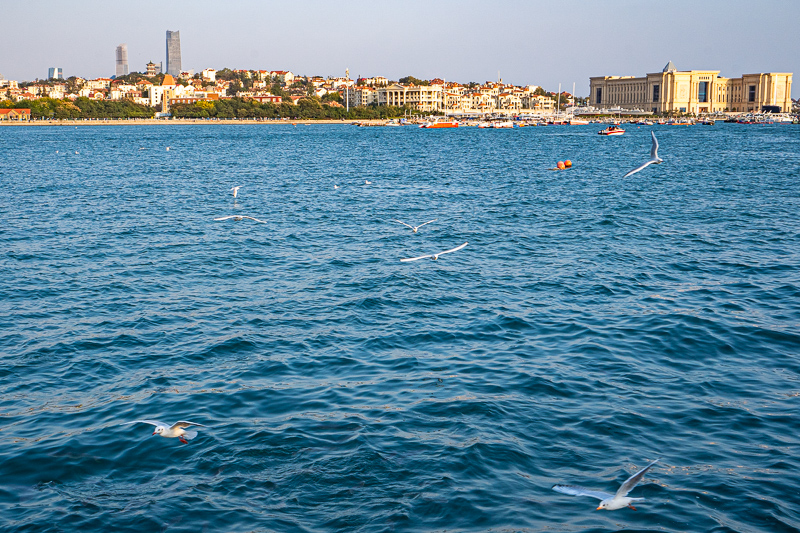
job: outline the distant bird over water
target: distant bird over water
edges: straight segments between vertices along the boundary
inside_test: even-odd
[[[236,198],[238,194],[238,190],[243,186],[236,186],[234,187],[233,187],[229,190],[233,191],[233,197]]]
[[[180,421],[170,426],[168,424],[153,420],[136,420],[136,421],[124,423],[123,425],[129,425],[139,423],[145,423],[155,426],[155,430],[152,435],[159,435],[166,438],[178,438],[183,444],[188,444],[187,440],[190,440],[197,436],[197,431],[192,430],[186,431],[184,428],[196,426],[201,427],[208,427],[202,424],[184,421]]]
[[[434,219],[419,225],[420,226],[413,226],[406,223],[397,219],[391,219],[402,224],[412,229],[414,233],[417,233],[419,228],[420,228],[425,225],[435,221],[439,219]]]
[[[623,483],[614,495],[600,491],[596,491],[573,485],[553,485],[552,490],[566,494],[577,496],[589,496],[602,500],[596,510],[606,509],[607,510],[616,510],[627,506],[634,510],[637,510],[631,503],[645,500],[645,498],[635,498],[627,497],[627,495],[641,480],[645,473],[660,459],[655,459],[645,467],[629,478]]]
[[[622,177],[627,177],[642,170],[648,166],[652,164],[659,164],[664,161],[660,158],[659,158],[657,153],[659,145],[655,135],[651,129],[652,142],[651,151],[651,159],[640,166],[629,172]]]
[[[365,180],[365,185],[371,185],[372,183],[371,181],[367,180]]]
[[[233,215],[229,216],[223,217],[213,219],[216,221],[222,221],[232,219],[236,221],[240,221],[244,219],[249,219],[257,222],[266,224],[267,222],[260,220],[250,216],[238,215]]]
[[[466,242],[457,247],[452,249],[440,252],[436,254],[420,256],[419,257],[403,259],[399,261],[404,262],[416,261],[422,259],[430,258],[435,261],[438,260],[439,256],[450,253],[460,250],[469,244]]]

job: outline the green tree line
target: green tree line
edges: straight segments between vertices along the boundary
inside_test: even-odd
[[[31,116],[35,119],[72,119],[105,118],[121,119],[130,118],[153,118],[155,110],[148,106],[137,104],[129,100],[109,100],[96,101],[83,97],[79,97],[74,101],[49,98],[42,98],[35,100],[23,100],[19,102],[13,102],[9,100],[0,101],[0,107],[5,109],[12,108],[18,109],[23,108],[31,108]]]
[[[173,116],[177,118],[215,118],[226,119],[237,118],[342,119],[350,120],[363,119],[384,119],[401,117],[412,110],[406,107],[384,106],[354,107],[348,112],[343,108],[329,105],[316,97],[305,97],[298,100],[297,105],[286,102],[276,104],[267,102],[263,103],[251,99],[235,98],[211,101],[203,101],[192,104],[177,104],[172,106],[171,111]]]

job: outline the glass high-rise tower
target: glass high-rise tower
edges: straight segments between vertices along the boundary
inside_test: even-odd
[[[166,61],[167,73],[175,77],[179,76],[182,68],[181,63],[180,36],[179,31],[166,31]]]
[[[128,59],[128,55],[127,44],[122,43],[116,49],[116,70],[115,75],[117,77],[129,74]]]

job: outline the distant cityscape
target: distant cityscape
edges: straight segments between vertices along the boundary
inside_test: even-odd
[[[671,60],[662,71],[641,77],[627,76],[604,76],[590,78],[590,98],[579,98],[566,91],[549,92],[536,85],[514,86],[501,80],[463,84],[438,78],[422,80],[410,76],[394,81],[382,76],[350,78],[349,70],[341,77],[303,76],[287,70],[235,69],[206,68],[198,73],[182,68],[180,31],[166,31],[166,70],[161,63],[148,62],[143,72],[129,72],[128,44],[120,44],[115,51],[115,75],[110,78],[85,79],[78,76],[65,77],[61,67],[49,67],[46,81],[21,82],[0,78],[0,99],[16,103],[46,98],[73,102],[82,98],[97,101],[124,101],[149,108],[160,115],[168,115],[174,106],[199,105],[201,109],[221,100],[236,98],[262,103],[296,105],[303,99],[315,99],[330,107],[350,108],[392,106],[420,113],[456,115],[513,114],[550,114],[563,110],[588,113],[636,112],[658,114],[695,114],[729,112],[763,112],[786,113],[796,110],[798,102],[791,100],[792,73],[762,73],[745,75],[740,78],[722,78],[717,71],[698,70],[678,71]]]

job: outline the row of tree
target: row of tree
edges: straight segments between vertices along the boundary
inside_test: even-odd
[[[9,100],[0,101],[0,108],[6,109],[13,108],[31,108],[31,116],[35,119],[72,119],[105,118],[121,119],[130,118],[153,118],[155,110],[148,106],[137,104],[129,100],[104,100],[98,101],[79,96],[75,101],[44,98],[28,101],[13,102]]]
[[[212,118],[227,119],[240,118],[299,119],[343,119],[347,120],[399,118],[412,111],[405,107],[385,106],[353,107],[350,111],[338,106],[333,106],[314,96],[310,96],[299,99],[296,105],[288,102],[277,104],[267,102],[263,103],[250,99],[234,98],[211,101],[203,101],[192,104],[177,104],[172,106],[171,111],[173,116],[177,118]]]

